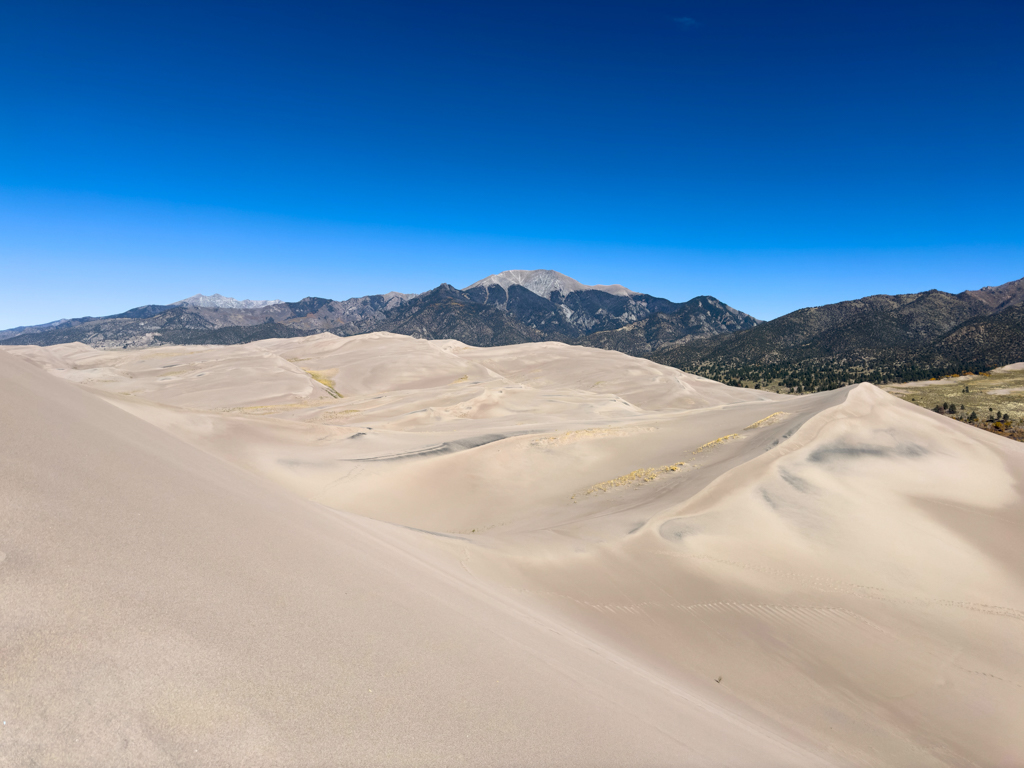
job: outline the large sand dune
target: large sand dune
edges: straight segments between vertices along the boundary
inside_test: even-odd
[[[327,334],[226,347],[101,351],[78,344],[14,348],[0,357],[2,448],[0,561],[0,759],[13,764],[147,764],[1016,765],[1024,752],[1024,446],[928,413],[867,385],[797,398],[729,387],[615,353],[549,343],[489,349],[383,334],[342,339]]]

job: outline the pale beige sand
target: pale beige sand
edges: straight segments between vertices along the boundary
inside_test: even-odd
[[[15,348],[0,357],[3,396],[4,472],[3,607],[13,617],[0,660],[0,709],[17,712],[22,731],[0,731],[0,755],[67,762],[117,759],[127,738],[126,762],[396,764],[779,765],[1014,765],[1024,752],[1024,446],[923,411],[867,385],[798,398],[727,387],[617,353],[547,344],[488,349],[381,334],[343,339],[325,335],[228,347],[99,351],[80,345]]]
[[[998,395],[1002,395],[1015,394],[1019,392],[1024,392],[1024,387],[1013,387],[1009,388],[993,389],[987,391],[989,394]]]
[[[670,764],[727,758],[750,763],[765,753],[784,763],[802,762],[806,754],[754,713],[732,712],[642,675],[585,639],[556,629],[432,555],[420,536],[318,507],[185,445],[168,435],[5,354],[0,356],[3,530],[0,678],[0,760],[7,764],[112,765],[359,765]]]

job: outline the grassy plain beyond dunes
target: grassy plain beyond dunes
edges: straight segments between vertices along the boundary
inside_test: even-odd
[[[984,373],[890,386],[884,389],[906,401],[930,410],[944,409],[951,415],[955,405],[957,420],[967,420],[973,412],[978,417],[974,425],[1019,440],[1024,440],[1024,370],[1007,367]],[[997,419],[999,414],[1009,415],[1009,426],[1006,419]]]

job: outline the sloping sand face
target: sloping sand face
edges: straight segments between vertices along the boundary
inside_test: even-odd
[[[8,622],[0,664],[0,709],[17,713],[20,731],[0,730],[0,754],[82,763],[125,753],[127,762],[399,764],[777,764],[1007,765],[1024,755],[1024,497],[1024,447],[913,407],[868,385],[796,398],[729,387],[611,352],[547,344],[488,349],[382,334],[342,339],[327,335],[238,346],[98,352],[82,345],[16,348],[0,358],[4,397],[2,606]]]
[[[0,661],[0,753],[7,764],[248,765],[453,765],[675,764],[728,757],[752,764],[767,749],[780,763],[799,764],[807,754],[758,723],[675,694],[608,658],[584,638],[566,637],[437,556],[417,535],[319,507],[197,450],[147,424],[8,355],[1,355],[3,560],[0,564],[3,619]]]

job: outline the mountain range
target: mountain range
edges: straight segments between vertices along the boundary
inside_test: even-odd
[[[283,303],[282,300],[239,300],[216,293],[211,295],[196,294],[188,298],[173,303],[172,306],[189,306],[213,308],[251,309],[263,307],[275,304]]]
[[[345,336],[377,331],[389,331],[428,339],[454,338],[475,346],[483,346],[549,340],[579,343],[596,332],[615,330],[657,315],[669,318],[675,332],[650,348],[754,327],[759,321],[706,295],[681,304],[630,290],[620,285],[588,286],[552,270],[509,271],[490,276],[460,290],[446,283],[419,295],[393,292],[338,301],[310,296],[297,302],[241,302],[219,296],[197,296],[167,305],[149,305],[106,317],[87,317],[0,331],[0,343],[49,345],[77,341],[100,347],[132,347],[159,344],[198,344],[239,343],[263,338],[297,336],[326,331]]]
[[[644,357],[727,383],[805,391],[828,389],[859,381],[905,381],[991,367],[1024,360],[1024,280],[953,294],[935,290],[912,294],[880,295],[799,310],[765,323],[708,295],[680,303],[631,290],[621,285],[586,285],[553,270],[510,270],[484,278],[460,290],[446,283],[420,294],[388,293],[338,301],[310,296],[297,302],[239,300],[201,294],[167,305],[146,305],[112,316],[69,319],[0,331],[0,344],[49,345],[77,341],[99,347],[122,348],[168,344],[235,344],[267,338],[301,336],[327,331],[343,337],[382,330],[427,339],[456,339],[476,347],[540,341],[554,341],[616,350],[638,357]]]
[[[750,329],[656,351],[650,357],[658,361],[729,383],[780,384],[784,387],[815,391],[863,381],[876,383],[917,380],[970,371],[982,371],[1024,359],[1024,278],[1004,285],[954,294],[933,290],[912,294],[871,296],[852,301],[802,309]]]

